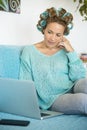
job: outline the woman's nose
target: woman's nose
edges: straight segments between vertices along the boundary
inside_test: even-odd
[[[51,40],[55,40],[56,38],[55,34],[54,36],[53,34],[51,37]]]

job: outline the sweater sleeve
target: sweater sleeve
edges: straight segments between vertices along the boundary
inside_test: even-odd
[[[27,47],[26,46],[23,50],[23,51],[20,58],[20,68],[19,79],[32,80],[33,80],[32,73],[30,60],[29,51]]]
[[[82,61],[80,59],[76,53],[77,52],[71,52],[67,53],[67,54],[69,61],[69,65],[68,63],[69,67],[69,76],[72,81],[75,81],[79,79],[87,77],[86,76],[86,71]]]

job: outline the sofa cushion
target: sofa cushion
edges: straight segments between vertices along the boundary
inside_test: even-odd
[[[0,77],[7,78],[16,78],[17,79],[19,74],[19,70],[20,60],[20,53],[22,49],[22,47],[21,46],[17,46],[5,45],[0,45]]]

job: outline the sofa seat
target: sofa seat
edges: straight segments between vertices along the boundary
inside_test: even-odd
[[[85,115],[63,115],[42,120],[39,120],[25,117],[11,114],[6,113],[2,112],[0,112],[0,119],[12,119],[29,120],[30,122],[29,126],[25,127],[17,126],[12,126],[0,125],[0,130],[50,130],[48,129],[53,130],[87,130],[87,116]],[[23,47],[24,46],[17,46],[13,45],[15,46],[5,45],[0,45],[0,77],[3,78],[13,78],[18,79],[19,75],[20,58],[20,55],[22,51]]]

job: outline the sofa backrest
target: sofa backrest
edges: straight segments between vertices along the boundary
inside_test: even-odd
[[[20,60],[20,55],[23,48],[22,46],[18,46],[4,45],[0,45],[0,77],[5,78],[13,78],[18,79],[19,74]]]

